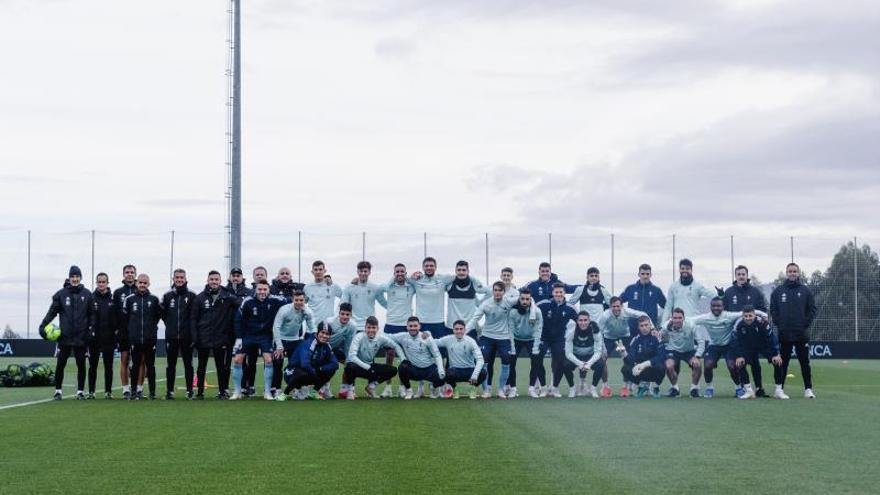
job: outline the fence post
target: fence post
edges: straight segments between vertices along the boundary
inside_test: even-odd
[[[298,233],[298,252],[297,256],[298,268],[298,282],[301,282],[302,266],[302,232],[301,229]]]
[[[676,234],[672,234],[672,283],[676,282]]]
[[[735,264],[734,257],[735,259],[734,252],[734,237],[732,234],[730,237],[730,250],[731,272],[731,280],[735,280]]]
[[[858,278],[858,259],[860,255],[857,242],[857,237],[853,237],[854,257],[854,312],[855,316],[854,320],[855,324],[855,340],[859,342],[859,296],[858,289],[859,291]]]
[[[27,326],[26,333],[28,339],[29,337],[31,322],[30,314],[31,312],[31,236],[32,238],[31,230],[27,230],[27,235],[27,305],[26,316]]]
[[[362,261],[366,261],[366,256],[365,252],[366,248],[366,232],[362,232]]]
[[[548,264],[549,262],[552,266],[552,233],[548,233]]]
[[[95,275],[95,230],[91,230],[91,285],[92,291],[94,291]]]
[[[423,258],[425,258],[428,256],[427,251],[427,232],[423,232]]]
[[[790,235],[790,249],[791,259],[791,263],[795,263],[794,246],[794,237]]]
[[[489,237],[488,233],[485,233],[485,254],[486,272],[486,276],[485,280],[487,285],[491,284],[489,277],[490,272],[489,263]]]
[[[173,281],[174,259],[174,252],[175,236],[175,232],[173,229],[171,232],[170,253],[169,276],[169,282],[172,287],[173,285]]]
[[[615,234],[612,232],[610,236],[611,240],[611,292],[615,294]]]

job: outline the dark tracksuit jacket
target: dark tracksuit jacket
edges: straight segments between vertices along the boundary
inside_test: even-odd
[[[779,341],[784,342],[809,342],[808,330],[816,316],[817,310],[813,294],[806,286],[799,281],[792,282],[787,281],[775,289],[771,295],[770,308],[770,313],[773,325],[777,327],[779,334]]]
[[[748,282],[741,287],[734,282],[732,286],[725,290],[723,297],[724,310],[735,312],[742,311],[743,307],[747,305],[751,305],[757,310],[767,313],[767,306],[766,299],[762,291],[758,288],[753,286]]]
[[[58,315],[61,333],[57,341],[58,346],[84,347],[92,337],[94,322],[94,312],[93,301],[91,292],[80,284],[74,287],[67,284],[53,295],[50,307],[39,326],[39,334],[44,338],[46,337],[44,327],[52,321]]]

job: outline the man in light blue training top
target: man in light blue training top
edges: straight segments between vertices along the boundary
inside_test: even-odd
[[[406,356],[398,344],[388,336],[378,332],[378,321],[375,316],[369,316],[365,322],[365,330],[356,334],[348,351],[347,362],[343,378],[343,387],[340,393],[340,398],[355,400],[354,382],[358,378],[364,378],[368,380],[368,384],[365,390],[368,397],[373,398],[379,398],[376,388],[379,382],[384,382],[389,380],[397,374],[397,367],[375,363],[374,360],[377,353],[381,348],[390,348],[394,350],[397,356]]]
[[[453,282],[454,277],[450,275],[440,275],[436,273],[437,262],[433,257],[426,257],[422,263],[422,271],[413,273],[407,280],[415,288],[416,314],[422,325],[422,331],[430,332],[435,339],[448,334],[444,316],[446,291],[449,284]]]
[[[509,371],[510,361],[514,347],[513,336],[509,323],[509,312],[516,303],[516,299],[505,298],[506,287],[503,282],[498,281],[493,284],[492,291],[492,297],[482,302],[466,326],[468,330],[475,329],[481,319],[485,317],[482,333],[479,339],[480,348],[487,363],[494,362],[496,357],[500,357],[502,365],[498,388],[498,398],[507,398],[504,392],[504,387],[507,382]],[[483,398],[490,398],[492,390],[491,373],[489,373],[487,382],[483,384]]]
[[[466,323],[460,320],[453,323],[453,335],[446,336],[435,341],[438,347],[446,349],[448,356],[448,366],[446,370],[446,385],[443,395],[448,398],[452,397],[456,399],[460,396],[455,388],[458,382],[468,382],[471,386],[470,399],[476,399],[475,386],[486,379],[486,373],[483,356],[476,342],[470,337],[466,335]]]
[[[700,283],[695,281],[693,275],[693,264],[690,259],[684,258],[679,263],[679,279],[672,284],[667,292],[667,303],[664,309],[662,320],[665,321],[670,318],[672,309],[676,307],[681,308],[685,313],[685,317],[690,317],[695,316],[700,313],[699,304],[700,300],[704,298],[710,300],[718,295],[716,290],[705,287]]]
[[[305,296],[302,291],[293,291],[293,302],[281,307],[276,314],[273,324],[273,338],[275,345],[273,356],[273,371],[272,394],[276,395],[282,384],[284,365],[284,357],[288,356],[288,365],[297,347],[304,339],[304,326],[306,334],[313,334],[316,330],[316,321],[311,311],[306,305]]]
[[[452,333],[453,322],[458,320],[469,321],[473,315],[481,299],[488,295],[491,291],[469,273],[469,265],[467,261],[461,260],[456,263],[455,277],[447,287],[447,314],[446,321],[447,335]],[[470,336],[476,338],[475,330]]]
[[[603,313],[599,320],[598,324],[603,334],[606,364],[603,372],[601,396],[607,398],[613,395],[611,388],[607,384],[607,358],[612,349],[616,349],[618,340],[626,349],[631,341],[630,337],[629,320],[648,315],[643,312],[623,307],[621,299],[615,296],[610,299],[610,308]],[[631,390],[632,382],[625,379],[624,384],[620,391],[621,397],[629,397]]]
[[[422,380],[431,382],[435,392],[430,398],[440,398],[440,387],[444,384],[445,372],[441,355],[437,346],[430,334],[424,333],[424,339],[420,327],[418,317],[412,316],[407,320],[407,332],[388,335],[403,349],[405,356],[401,356],[402,360],[398,369],[398,375],[404,392],[403,398],[408,400],[413,398],[414,394],[411,385],[411,380]]]
[[[350,304],[342,302],[339,306],[337,316],[327,319],[317,325],[319,329],[322,327],[327,328],[330,332],[328,343],[333,351],[339,363],[345,363],[347,358],[347,354],[354,336],[357,332],[357,328],[351,320],[352,309]],[[327,398],[333,398],[331,386],[329,382],[322,386],[321,395]]]
[[[577,287],[573,294],[568,299],[569,304],[576,305],[579,311],[587,311],[590,315],[591,321],[597,322],[605,310],[609,308],[610,300],[612,296],[610,292],[600,283],[600,273],[598,268],[594,267],[590,267],[587,271],[587,279],[585,284]]]
[[[309,307],[316,321],[321,322],[334,316],[336,305],[336,299],[342,297],[343,291],[339,285],[333,283],[331,279],[325,278],[326,272],[326,268],[324,262],[320,260],[313,261],[311,272],[314,278],[313,282],[306,284],[303,290]]]
[[[412,306],[415,289],[407,280],[407,274],[405,264],[397,263],[394,268],[394,275],[391,281],[380,286],[379,290],[386,299],[386,323],[383,330],[385,334],[390,335],[407,332],[407,319],[414,315]],[[393,395],[390,382],[387,382],[381,396],[388,399]],[[393,350],[386,350],[386,364],[392,365],[395,357]]]
[[[700,398],[699,382],[702,372],[701,360],[705,351],[706,338],[704,328],[697,329],[690,320],[686,320],[684,312],[681,308],[673,308],[672,313],[672,318],[662,326],[659,337],[665,353],[666,374],[670,381],[671,386],[666,395],[668,397],[676,397],[680,396],[678,381],[680,370],[680,362],[685,361],[691,369],[691,377],[690,398]]]
[[[536,383],[540,386],[538,371],[543,365],[543,355],[541,355],[541,341],[543,326],[543,318],[540,311],[536,311],[531,298],[531,294],[528,288],[523,288],[518,293],[518,302],[509,312],[511,330],[514,338],[514,351],[510,359],[510,369],[507,384],[504,393],[509,398],[517,398],[516,375],[516,368],[519,355],[523,353],[530,357],[531,364],[529,372],[529,397],[538,398],[538,392],[535,387]],[[509,297],[510,292],[505,292],[505,297]]]
[[[375,304],[378,303],[383,307],[387,307],[387,303],[385,297],[380,290],[379,286],[369,281],[372,266],[370,262],[366,261],[362,261],[357,264],[357,279],[343,291],[342,301],[351,304],[353,309],[352,317],[359,331],[363,331],[366,319],[371,316],[375,316]]]

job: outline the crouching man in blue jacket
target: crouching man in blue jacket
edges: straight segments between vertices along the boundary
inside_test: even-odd
[[[324,394],[314,390],[322,390],[325,384],[329,382],[339,368],[339,362],[329,343],[331,331],[326,325],[321,325],[316,334],[308,334],[289,359],[289,363],[284,372],[284,379],[287,384],[283,394],[276,395],[276,400],[282,401],[287,399],[288,395],[294,390],[296,390],[292,398],[300,400],[305,399],[328,399]]]
[[[644,397],[648,392],[649,382],[651,386],[651,395],[658,399],[660,395],[660,385],[665,375],[665,354],[659,340],[655,334],[651,320],[648,316],[642,316],[638,318],[639,326],[639,334],[632,339],[628,349],[622,349],[624,365],[621,370],[625,380],[638,385],[637,397]]]
[[[749,381],[749,376],[745,366],[750,365],[754,374],[758,375],[760,368],[759,358],[764,357],[774,366],[774,378],[776,386],[774,398],[779,399],[786,399],[790,398],[783,391],[783,365],[778,338],[771,328],[768,320],[756,314],[755,306],[748,305],[743,307],[741,319],[736,323],[733,331],[734,339],[735,364],[746,392],[739,399],[750,399],[756,397],[756,393]]]

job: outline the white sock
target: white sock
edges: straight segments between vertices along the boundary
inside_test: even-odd
[[[706,382],[706,387],[709,388],[714,388],[712,382]]]
[[[143,386],[141,385],[137,385],[136,389],[138,393],[142,393],[143,391]]]
[[[671,388],[677,390],[677,391],[679,390],[679,386],[676,384],[675,384],[671,386]]]
[[[79,395],[83,395],[83,390],[77,390],[77,394]]]
[[[699,389],[699,385],[695,384],[691,384],[691,390],[697,390]]]
[[[130,385],[124,385],[123,388],[123,392],[131,392],[131,388]]]
[[[779,391],[783,391],[783,386],[778,384],[777,383],[775,390],[779,392]]]
[[[604,380],[603,379],[600,383],[601,388],[603,388],[607,387],[607,382]]]
[[[60,389],[56,389],[55,393],[58,394],[62,394],[62,390]]]

